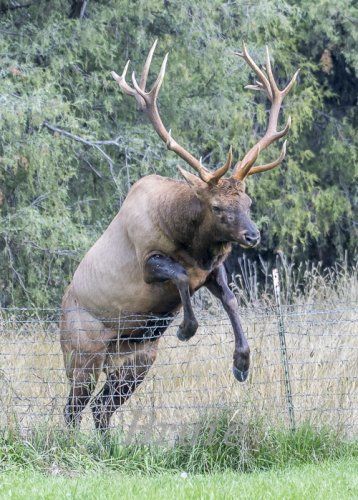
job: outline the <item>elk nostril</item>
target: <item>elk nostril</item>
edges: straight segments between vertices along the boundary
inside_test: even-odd
[[[258,231],[249,231],[244,234],[246,241],[251,245],[257,244],[259,242],[260,238],[260,232]]]

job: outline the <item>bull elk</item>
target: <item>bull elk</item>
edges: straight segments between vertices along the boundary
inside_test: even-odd
[[[298,71],[283,91],[279,89],[273,76],[268,50],[265,69],[258,68],[244,45],[243,53],[238,53],[255,72],[259,80],[245,88],[265,92],[271,103],[267,129],[264,135],[234,167],[231,177],[224,178],[232,163],[232,150],[230,146],[226,163],[214,171],[210,171],[196,158],[179,144],[164,126],[157,109],[157,98],[165,73],[168,54],[164,58],[159,74],[151,90],[145,91],[148,74],[156,44],[155,42],[148,55],[140,82],[132,75],[133,87],[126,82],[127,63],[121,76],[111,73],[124,93],[135,98],[141,110],[146,114],[154,129],[167,146],[195,170],[198,176],[178,167],[184,179],[180,181],[155,175],[145,176],[135,183],[113,221],[80,263],[63,298],[61,321],[61,343],[67,374],[71,384],[70,394],[64,411],[66,422],[72,425],[80,424],[82,411],[88,403],[101,373],[105,373],[107,377],[103,387],[91,403],[96,428],[106,429],[115,410],[127,400],[144,379],[155,359],[160,338],[179,310],[183,307],[183,319],[177,331],[178,340],[186,341],[194,335],[198,327],[191,303],[191,295],[203,286],[220,300],[231,322],[235,339],[233,359],[233,374],[240,383],[247,379],[249,367],[249,347],[240,322],[238,304],[228,285],[223,263],[235,241],[245,248],[256,247],[261,235],[249,215],[251,200],[245,192],[245,179],[250,175],[272,169],[281,163],[286,153],[286,140],[278,158],[271,163],[254,166],[260,152],[288,133],[291,118],[282,130],[278,130],[278,118],[283,99],[294,85]]]

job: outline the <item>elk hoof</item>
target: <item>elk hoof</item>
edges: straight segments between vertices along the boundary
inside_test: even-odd
[[[177,332],[177,338],[181,341],[187,341],[192,337],[193,337],[196,332],[198,328],[198,324],[196,320],[193,320],[188,322],[185,326],[181,325],[179,325]]]
[[[176,334],[177,338],[181,341],[188,341],[191,337],[184,333],[183,329],[180,327],[179,327]]]
[[[235,367],[233,367],[233,373],[236,379],[240,382],[244,382],[247,378],[249,371],[250,370],[242,371],[240,370]]]

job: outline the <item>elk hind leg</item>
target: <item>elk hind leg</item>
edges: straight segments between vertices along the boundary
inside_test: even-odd
[[[81,308],[71,286],[65,292],[62,304],[62,312],[60,322],[60,339],[66,373],[71,385],[69,396],[64,411],[65,420],[68,425],[74,426],[79,425],[82,412],[88,403],[103,368],[103,364],[106,357],[108,342],[117,336],[117,332],[105,328],[102,322],[86,310]]]
[[[89,352],[88,338],[86,340],[87,346],[77,346],[77,353],[74,349],[64,355],[67,374],[71,385],[68,400],[64,409],[64,415],[67,425],[75,427],[79,426],[82,418],[82,413],[88,403],[97,384],[99,377],[103,370],[103,367],[106,356],[106,351],[107,343],[101,340],[92,342],[92,347],[96,352]]]
[[[106,382],[102,389],[91,404],[95,425],[97,429],[104,431],[108,429],[111,417],[114,413],[125,401],[129,399],[136,389],[143,381],[149,370],[156,358],[158,346],[158,340],[156,341],[148,341],[142,344],[139,350],[136,343],[135,349],[137,349],[128,361],[127,361],[117,370],[109,374]]]
[[[64,409],[64,416],[66,424],[73,427],[79,427],[82,417],[82,413],[89,401],[97,383],[99,372],[93,367],[89,368],[85,367],[83,368],[76,368],[73,373],[70,391],[68,399]]]

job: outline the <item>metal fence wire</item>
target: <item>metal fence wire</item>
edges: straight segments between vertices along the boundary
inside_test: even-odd
[[[121,406],[112,419],[111,426],[121,429],[126,443],[141,436],[146,442],[172,441],[196,426],[207,415],[226,410],[239,413],[241,417],[252,418],[264,417],[265,421],[293,426],[308,420],[317,425],[328,425],[351,437],[358,436],[358,304],[334,304],[258,307],[242,308],[242,321],[251,349],[251,364],[249,379],[241,385],[232,374],[233,334],[229,320],[219,308],[207,311],[195,311],[201,328],[189,342],[180,342],[176,337],[176,330],[181,318],[177,317],[161,337],[157,359],[143,382],[128,401]],[[64,429],[63,409],[68,398],[69,390],[59,340],[59,310],[0,309],[0,398],[1,408],[0,427],[17,429],[24,433],[44,425]],[[83,413],[82,430],[94,429],[89,404]],[[106,378],[102,374],[96,389],[97,393]],[[279,334],[280,328],[284,335],[284,354]],[[289,396],[286,383],[289,376]]]

